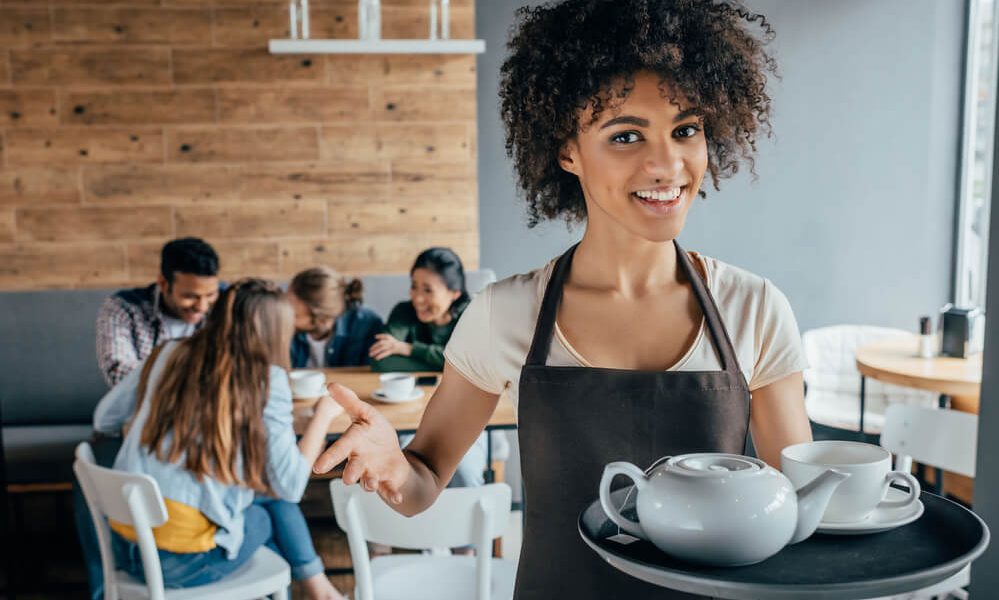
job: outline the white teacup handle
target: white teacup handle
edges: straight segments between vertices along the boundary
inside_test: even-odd
[[[618,475],[626,476],[634,481],[636,490],[639,494],[648,481],[644,472],[638,467],[628,462],[621,461],[610,463],[605,466],[601,480],[599,493],[601,505],[608,517],[624,531],[636,537],[648,540],[639,522],[629,520],[622,516],[618,508],[614,506],[611,497],[611,484],[614,477]]]
[[[919,482],[912,474],[899,471],[891,471],[886,476],[886,482],[889,486],[894,479],[910,488],[909,494],[907,498],[893,501],[885,500],[878,504],[878,508],[899,508],[906,507],[915,503],[918,499],[921,492],[921,488]]]

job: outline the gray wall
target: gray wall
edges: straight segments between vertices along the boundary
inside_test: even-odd
[[[681,243],[770,278],[788,295],[803,329],[838,323],[875,324],[915,329],[918,315],[933,312],[950,297],[957,158],[959,149],[964,3],[929,0],[755,0],[751,4],[766,15],[778,33],[772,48],[780,63],[782,80],[773,82],[775,138],[761,143],[755,182],[744,176],[728,181],[692,209]],[[504,147],[496,93],[499,73],[514,9],[524,0],[492,0],[477,3],[476,31],[487,40],[487,53],[478,62],[480,219],[481,265],[493,268],[500,277],[536,267],[577,239],[560,223],[527,230],[524,204],[519,198]]]

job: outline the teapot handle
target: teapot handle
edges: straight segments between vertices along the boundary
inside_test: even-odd
[[[611,484],[614,477],[620,474],[634,481],[636,490],[640,493],[648,480],[644,472],[638,467],[628,462],[620,461],[610,463],[606,465],[601,479],[599,492],[601,505],[607,516],[624,531],[636,537],[647,540],[648,539],[639,522],[629,520],[622,516],[618,508],[614,506],[611,497]]]

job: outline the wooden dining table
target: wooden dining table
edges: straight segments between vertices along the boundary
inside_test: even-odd
[[[918,335],[872,343],[857,348],[855,355],[856,365],[861,375],[861,397],[862,407],[866,377],[887,383],[935,392],[942,395],[943,404],[952,409],[977,414],[979,410],[980,389],[983,369],[982,353],[973,354],[966,358],[940,356],[925,358],[918,356]],[[944,472],[943,477],[943,491],[971,505],[974,480],[957,474]]]
[[[339,383],[353,390],[360,399],[367,402],[377,409],[400,434],[413,433],[418,428],[430,398],[436,388],[436,384],[417,387],[424,393],[421,397],[410,402],[391,403],[381,402],[372,395],[380,386],[379,378],[382,373],[375,372],[367,367],[322,368],[328,383]],[[487,466],[486,479],[487,483],[495,480],[495,471],[493,465],[493,448],[492,431],[516,429],[516,418],[513,405],[508,396],[504,393],[500,398],[496,408],[486,425],[485,430],[487,434]],[[294,420],[294,427],[296,434],[301,435],[312,416],[313,401],[293,402]],[[334,441],[347,430],[351,423],[349,416],[342,412],[330,425],[327,438]],[[410,373],[417,377],[436,377],[439,383],[440,373],[429,373]]]

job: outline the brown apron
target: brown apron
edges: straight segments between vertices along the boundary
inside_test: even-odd
[[[645,468],[663,456],[694,452],[743,453],[749,425],[750,392],[738,365],[735,353],[714,301],[684,251],[676,244],[677,259],[695,294],[722,365],[722,371],[637,371],[603,368],[546,366],[564,283],[569,274],[575,246],[558,259],[544,296],[531,348],[521,373],[519,392],[519,439],[525,499],[525,525],[515,593],[515,600],[689,598],[693,596],[641,582],[612,568],[585,545],[576,527],[579,513],[598,497],[598,486],[605,463],[624,459]]]

